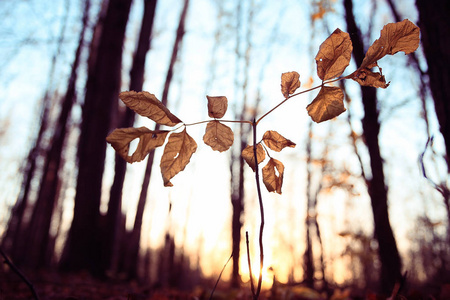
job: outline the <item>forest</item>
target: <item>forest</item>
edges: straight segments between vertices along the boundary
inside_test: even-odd
[[[275,1],[249,0],[59,0],[46,2],[37,0],[0,0],[0,51],[2,72],[0,90],[0,299],[371,299],[450,299],[450,17],[450,3],[445,0],[297,0]]]

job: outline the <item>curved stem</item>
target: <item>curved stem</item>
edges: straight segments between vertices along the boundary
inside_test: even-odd
[[[256,125],[257,124],[264,118],[287,101],[288,100],[294,97],[311,91],[322,87],[323,85],[327,83],[331,83],[339,81],[345,79],[347,79],[347,77],[342,77],[322,82],[322,84],[318,86],[311,88],[289,96],[270,110],[267,112],[256,121]]]
[[[256,183],[259,202],[260,214],[261,219],[260,226],[259,238],[260,258],[260,270],[257,288],[256,293],[252,296],[254,296],[254,300],[258,299],[261,289],[262,283],[263,259],[264,259],[263,242],[263,231],[265,222],[264,215],[264,208],[263,204],[260,184],[259,175],[259,170],[257,156],[256,129],[257,123],[254,119],[252,123],[253,133],[253,148],[255,163],[255,177]]]
[[[210,122],[215,120],[220,122],[223,123],[243,123],[252,124],[252,122],[251,121],[243,120],[227,120],[213,119],[209,119],[211,120],[207,120],[191,123],[187,124],[183,124],[183,126],[190,126],[197,125]],[[177,129],[180,128],[179,126]]]

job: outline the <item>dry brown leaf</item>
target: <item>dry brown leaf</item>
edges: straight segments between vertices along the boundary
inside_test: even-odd
[[[227,98],[224,96],[214,96],[216,97],[210,96],[206,96],[208,101],[208,113],[209,117],[214,118],[222,118],[226,112],[227,111],[228,103]]]
[[[300,84],[301,84],[299,79],[300,77],[299,73],[298,73],[294,71],[290,72],[282,73],[281,78],[281,89],[282,93],[285,98],[289,97],[289,95],[294,93],[300,86]]]
[[[369,48],[360,67],[348,77],[364,86],[368,86],[385,88],[390,84],[386,82],[377,61],[387,55],[393,55],[398,52],[402,51],[406,54],[409,54],[413,52],[418,48],[420,40],[420,28],[405,18],[403,21],[395,23],[390,23],[384,26],[380,34],[380,38],[375,41]],[[377,66],[381,72],[372,72],[371,69]]]
[[[389,83],[386,83],[385,76],[380,73],[376,72],[372,72],[371,70],[364,68],[362,69],[358,69],[356,73],[355,71],[353,78],[352,76],[352,79],[360,84],[360,85],[365,86],[369,86],[379,88],[387,88],[389,85]]]
[[[317,66],[317,72],[319,79],[326,80],[338,77],[343,73],[345,69],[349,64],[353,47],[349,34],[342,31],[338,28],[322,43],[315,58]]]
[[[306,108],[313,121],[319,123],[336,117],[346,110],[343,103],[344,95],[341,89],[337,87],[322,86],[321,90],[314,100]]]
[[[278,132],[269,130],[264,133],[263,138],[264,143],[271,149],[275,151],[280,152],[283,148],[288,147],[292,147],[293,149],[296,145],[296,144],[280,135]]]
[[[160,131],[162,130],[154,131],[144,127],[139,128],[127,128],[115,129],[106,139],[122,158],[129,163],[138,162],[143,160],[147,154],[156,148],[163,145],[169,131]],[[131,141],[139,137],[139,143],[134,153],[130,156],[128,155]]]
[[[194,139],[188,135],[185,128],[182,132],[178,133],[172,133],[169,137],[168,141],[165,147],[164,152],[161,158],[160,166],[162,175],[164,182],[164,186],[173,186],[170,180],[177,174],[181,171],[183,171],[185,167],[189,162],[192,155],[197,150],[197,145]]]
[[[262,169],[263,178],[263,182],[269,192],[275,192],[281,195],[282,194],[281,190],[283,182],[284,169],[284,165],[279,161],[271,157],[269,161]]]
[[[203,140],[205,144],[210,146],[214,150],[221,152],[228,150],[232,145],[234,141],[234,136],[233,132],[230,127],[223,124],[216,120],[208,122]]]
[[[170,112],[168,108],[161,103],[156,97],[156,96],[145,91],[141,92],[130,91],[126,91],[119,94],[119,98],[131,109],[142,116],[147,117],[151,119],[157,123],[161,125],[174,126],[181,122],[183,122]]]
[[[405,18],[403,21],[395,23],[390,23],[384,26],[380,34],[380,38],[375,41],[369,48],[361,65],[360,68],[366,68],[370,69],[377,66],[377,61],[386,55],[392,55],[398,52],[402,51],[406,54],[409,54],[413,52],[418,48],[420,40],[420,28]]]
[[[256,169],[253,146],[249,144],[242,152],[242,156],[249,166],[255,171]],[[265,152],[263,147],[261,144],[257,144],[256,148],[257,152],[257,162],[258,164],[265,160]]]

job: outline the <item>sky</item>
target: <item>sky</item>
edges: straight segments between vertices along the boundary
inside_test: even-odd
[[[314,57],[321,43],[336,28],[346,29],[341,1],[332,1],[333,9],[311,27],[311,1],[242,1],[242,29],[239,33],[241,60],[236,60],[234,1],[191,0],[186,27],[186,33],[169,96],[169,109],[187,124],[208,119],[206,96],[228,96],[229,108],[223,119],[233,119],[233,110],[240,107],[245,97],[252,106],[259,92],[261,99],[258,115],[263,114],[284,99],[279,88],[281,72],[299,71],[303,90],[311,79],[313,86],[321,84],[315,73]],[[78,1],[9,1],[0,2],[0,52],[2,72],[0,83],[0,167],[4,171],[0,175],[0,206],[7,208],[13,204],[20,189],[20,172],[31,142],[38,129],[39,105],[46,88],[63,93],[80,26],[81,11]],[[174,234],[177,245],[184,245],[189,254],[200,253],[202,267],[207,275],[218,274],[231,253],[231,220],[229,153],[217,153],[201,142],[205,125],[188,126],[188,133],[197,141],[198,149],[187,168],[172,180],[174,187],[165,188],[157,171],[152,177],[144,221],[143,244],[155,248],[160,245],[167,227]],[[388,89],[378,91],[381,125],[380,142],[389,192],[389,209],[392,225],[402,254],[407,254],[416,217],[425,213],[434,220],[443,220],[445,216],[440,198],[421,176],[417,160],[424,148],[427,139],[418,96],[418,79],[402,53],[379,61],[390,84]],[[282,196],[263,191],[266,219],[264,239],[266,246],[265,266],[273,266],[279,280],[286,281],[293,265],[294,279],[301,280],[301,259],[304,249],[306,154],[305,145],[308,133],[309,118],[305,108],[316,94],[312,92],[291,99],[263,120],[258,127],[260,137],[267,130],[275,130],[298,145],[273,155],[285,164],[286,170]],[[346,231],[372,233],[370,200],[360,176],[360,168],[349,139],[350,130],[346,112],[335,120],[313,126],[313,158],[321,160],[325,145],[329,145],[329,156],[337,170],[350,170],[354,194],[335,188],[321,193],[318,202],[318,218],[324,242],[324,249],[329,275],[341,283],[349,276],[342,254],[345,244],[339,233]],[[147,58],[144,90],[161,96],[182,3],[178,0],[166,0],[158,3],[151,48]],[[253,172],[246,166],[246,197],[243,232],[249,231],[254,268],[258,268],[257,239],[259,220]],[[355,14],[363,30],[367,30],[371,19],[374,30],[370,42],[375,40],[384,24],[393,21],[385,1],[376,1],[376,12],[367,1],[355,0]],[[124,196],[123,209],[127,216],[127,225],[131,226],[146,162],[128,165]],[[142,7],[141,1],[134,1],[124,49],[123,90],[127,90],[129,70]],[[356,133],[361,134],[362,107],[357,83],[345,82],[353,102],[347,108],[351,113],[352,126]],[[56,76],[49,82],[50,66],[68,4],[69,8],[62,54],[57,57]],[[104,185],[105,200],[114,174],[114,149],[108,147]],[[413,0],[398,0],[396,4],[402,16],[416,23],[417,15]],[[70,224],[74,188],[73,181],[65,193],[64,212],[66,230]],[[430,125],[438,153],[442,147],[432,104],[428,101]],[[368,154],[360,140],[357,146],[367,170]],[[154,127],[151,120],[139,118],[135,127],[143,126]],[[7,223],[7,209],[0,209],[0,227]],[[236,87],[235,82],[242,86],[247,65],[248,82],[246,91]],[[242,258],[242,274],[248,274],[245,254]],[[344,75],[357,68],[352,60]],[[431,174],[437,178],[442,175],[438,161],[437,171]],[[73,112],[74,120],[81,113],[78,105]],[[157,149],[155,158],[158,163],[163,150]],[[251,46],[248,51],[249,62],[244,61],[249,41]],[[251,6],[254,10],[250,22],[248,16]],[[69,161],[65,169],[72,175]],[[219,5],[223,5],[223,14],[219,14]],[[169,202],[173,208],[169,216]],[[426,156],[431,169],[432,161]],[[418,56],[423,60],[419,47]],[[221,34],[215,38],[218,28]]]

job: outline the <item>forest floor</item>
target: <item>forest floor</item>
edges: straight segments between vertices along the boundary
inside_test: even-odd
[[[53,272],[41,272],[39,273],[27,273],[28,280],[33,286],[40,300],[95,300],[99,299],[122,300],[205,300],[210,299],[213,285],[208,283],[203,286],[198,286],[189,291],[170,289],[158,289],[148,284],[144,284],[133,281],[106,280],[102,281],[94,278],[85,273],[71,274],[61,274]],[[260,300],[337,300],[363,299],[372,300],[383,300],[387,297],[380,297],[373,293],[357,296],[348,289],[335,289],[333,294],[328,296],[302,286],[295,286],[291,287],[281,287],[264,291],[260,295]],[[12,272],[5,272],[0,269],[0,300],[36,299],[27,283],[16,274]],[[236,290],[219,288],[214,293],[213,300],[252,300],[250,288],[243,288]],[[410,293],[407,297],[398,295],[395,299],[403,300],[434,299],[450,300],[450,285],[445,285],[440,288],[440,294],[424,296],[420,293]]]
[[[198,286],[189,291],[185,291],[172,289],[155,289],[153,286],[131,281],[106,280],[104,281],[96,279],[89,275],[84,273],[72,274],[62,274],[51,272],[42,272],[38,273],[26,272],[28,281],[32,284],[40,300],[52,300],[56,299],[73,300],[94,300],[98,299],[131,300],[206,300],[210,298],[214,282],[210,281],[202,286]],[[28,284],[16,274],[12,272],[3,272],[0,268],[0,300],[4,300],[35,299]],[[286,295],[286,291],[278,290],[279,296],[274,298],[273,289],[262,291],[259,299],[264,300],[268,299],[317,300],[326,299],[317,292],[307,288],[300,287],[296,288],[291,288]],[[218,300],[248,300],[252,299],[250,289],[246,287],[239,289],[226,289],[219,287],[214,293],[213,299]],[[342,300],[347,299],[347,297],[334,297],[333,300]],[[227,284],[223,282],[219,286],[224,286]]]
[[[191,292],[160,291],[156,291],[149,285],[140,284],[135,281],[126,281],[98,280],[84,273],[73,274],[45,273],[34,274],[27,273],[27,277],[29,281],[33,286],[40,300],[66,299],[67,300],[84,300],[109,299],[120,300],[124,299],[135,300],[153,299],[154,300],[177,299],[192,299],[196,296]],[[25,281],[15,274],[11,272],[8,273],[0,272],[0,300],[36,299],[34,298],[30,288]]]

